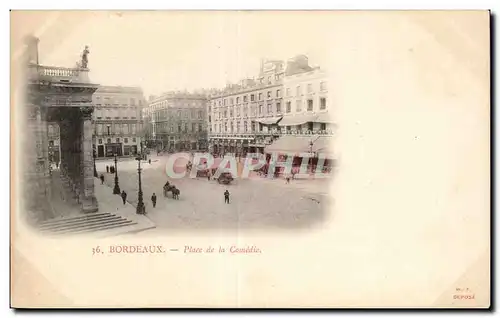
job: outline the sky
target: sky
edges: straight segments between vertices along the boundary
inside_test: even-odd
[[[285,60],[298,54],[308,54],[310,65],[324,67],[329,53],[325,46],[328,37],[326,24],[333,18],[331,14],[295,12],[267,12],[249,11],[241,12],[207,11],[177,12],[143,11],[101,12],[60,12],[47,18],[40,40],[39,53],[40,64],[71,67],[79,60],[85,45],[89,46],[90,52],[89,59],[90,77],[93,82],[104,85],[141,86],[146,96],[157,95],[170,90],[191,90],[201,88],[219,88],[247,77],[257,76],[261,58]]]

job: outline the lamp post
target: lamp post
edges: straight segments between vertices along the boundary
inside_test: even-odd
[[[117,194],[119,195],[121,193],[120,188],[118,183],[117,166],[117,155],[115,152],[115,157],[114,161],[115,165],[115,184],[113,190],[113,194]]]
[[[143,196],[141,178],[141,155],[137,156],[136,160],[138,161],[138,186],[139,184],[138,193],[138,201],[136,211],[137,214],[146,214],[145,208],[143,200]]]
[[[309,144],[310,148],[310,154],[312,155],[309,159],[310,170],[312,174],[313,164],[313,157],[314,153],[312,149],[313,149],[313,145],[314,145],[313,141],[311,140]]]
[[[96,151],[97,150],[93,149],[93,157],[94,173],[94,177],[96,177],[97,179],[98,175],[96,168]]]

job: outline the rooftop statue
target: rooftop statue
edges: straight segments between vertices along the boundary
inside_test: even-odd
[[[84,68],[88,68],[88,54],[90,53],[88,49],[88,46],[85,46],[85,48],[82,54],[81,67]]]

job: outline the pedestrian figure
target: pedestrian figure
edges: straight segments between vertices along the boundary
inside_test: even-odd
[[[104,176],[102,173],[100,176],[101,184],[105,183],[104,182]]]
[[[108,165],[106,165],[106,172],[109,173],[110,171],[110,169]]]
[[[208,181],[212,180],[211,179],[211,174],[209,170],[207,174]]]
[[[288,174],[286,178],[286,183],[289,184],[290,182],[290,177]]]
[[[149,164],[151,164],[151,159],[148,160]]]
[[[59,167],[59,162],[57,160],[56,165],[56,169],[60,168]]]
[[[156,204],[157,198],[155,194],[154,192],[151,198],[152,204],[153,204],[153,208],[155,208]]]
[[[125,205],[127,196],[127,194],[123,189],[121,195],[123,202],[124,206]]]
[[[229,204],[229,197],[230,195],[228,190],[226,189],[224,193],[225,203]]]

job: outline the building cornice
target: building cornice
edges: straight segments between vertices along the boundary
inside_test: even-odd
[[[283,82],[279,82],[277,83],[266,85],[259,85],[253,86],[246,88],[242,88],[241,90],[233,91],[225,93],[218,95],[214,95],[210,97],[210,101],[221,98],[225,98],[242,94],[244,94],[256,91],[265,90],[277,87],[283,86]]]

